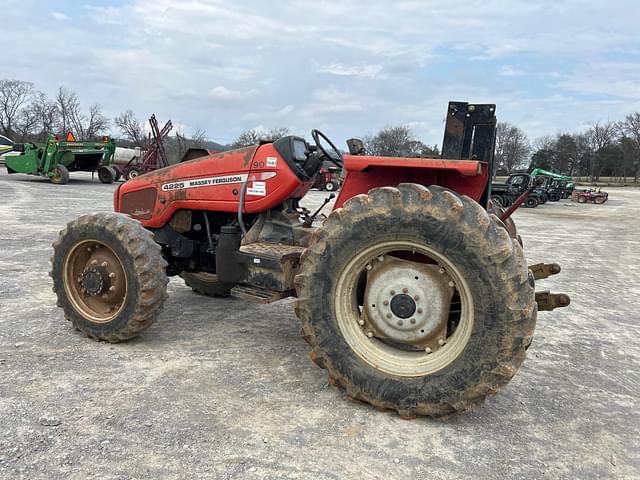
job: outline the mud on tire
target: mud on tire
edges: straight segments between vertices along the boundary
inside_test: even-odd
[[[91,338],[117,343],[136,336],[152,324],[162,309],[165,300],[168,280],[165,270],[167,264],[161,255],[161,248],[154,240],[153,235],[138,222],[124,215],[115,213],[97,213],[82,216],[68,223],[53,244],[52,269],[50,275],[53,280],[53,290],[56,294],[58,306],[63,308],[66,319],[70,320],[76,328]],[[109,297],[109,287],[94,280],[99,277],[101,282],[109,282],[108,269],[117,271],[118,289],[114,294],[119,294],[113,301],[113,311],[111,315],[108,302],[103,305],[100,299],[103,292],[105,297]],[[79,285],[85,271],[93,268],[94,287],[100,292],[93,295],[83,294]],[[92,255],[96,255],[99,249],[114,265],[102,268]]]
[[[479,403],[505,386],[521,366],[532,338],[537,313],[533,278],[529,271],[520,245],[514,241],[498,219],[472,200],[439,187],[425,187],[413,184],[401,184],[397,188],[385,187],[372,190],[366,195],[358,195],[333,212],[315,233],[302,257],[300,273],[296,278],[297,299],[294,310],[302,322],[301,334],[311,347],[310,357],[319,366],[328,370],[330,382],[344,389],[350,397],[369,403],[379,409],[393,409],[406,418],[422,415],[441,417],[463,411]],[[336,297],[336,289],[348,268],[362,251],[381,242],[408,241],[422,244],[444,256],[464,277],[472,299],[472,315],[471,332],[461,352],[441,369],[419,376],[402,376],[385,373],[356,353],[343,334],[336,312],[340,299]]]

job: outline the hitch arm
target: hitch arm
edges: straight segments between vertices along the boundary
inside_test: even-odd
[[[538,305],[538,311],[550,311],[556,308],[567,307],[570,303],[570,297],[567,295],[562,293],[556,294],[551,293],[547,289],[546,291],[535,292],[535,300]]]
[[[547,278],[552,275],[560,273],[561,269],[560,265],[554,263],[552,264],[538,263],[540,264],[536,264],[528,266],[532,273],[535,280],[543,279]]]
[[[544,181],[542,177],[540,177],[535,180],[531,186],[518,197],[508,209],[506,209],[500,217],[500,220],[504,222],[509,218],[516,209],[520,207],[520,206],[537,187],[541,185]]]

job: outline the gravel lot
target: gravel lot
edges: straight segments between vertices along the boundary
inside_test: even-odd
[[[64,224],[81,213],[110,210],[114,185],[102,185],[87,174],[73,174],[70,185],[58,186],[36,177],[9,175],[0,172],[0,443],[0,478],[61,479],[205,478],[226,479],[434,478],[439,479],[640,478],[640,310],[640,189],[610,189],[610,201],[603,206],[572,204],[567,200],[515,213],[530,263],[558,261],[563,267],[561,275],[539,282],[539,288],[570,293],[571,307],[539,315],[535,339],[523,368],[505,390],[476,411],[443,422],[426,419],[404,421],[392,413],[380,413],[367,405],[347,401],[341,391],[327,385],[326,374],[309,361],[290,299],[265,307],[231,299],[215,300],[194,294],[177,278],[169,283],[170,296],[161,318],[140,338],[116,346],[92,341],[75,332],[56,306],[48,275],[50,244]],[[326,194],[311,193],[309,201],[317,204]]]

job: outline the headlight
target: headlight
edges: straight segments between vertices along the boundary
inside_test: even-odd
[[[126,193],[122,196],[120,204],[120,212],[124,213],[136,218],[145,220],[146,219],[151,219],[157,196],[157,192],[155,188],[152,187]]]

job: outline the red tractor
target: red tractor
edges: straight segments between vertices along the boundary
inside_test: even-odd
[[[495,106],[450,103],[443,152],[451,160],[362,156],[357,146],[344,156],[322,132],[312,130],[313,145],[294,135],[257,146],[210,155],[148,173],[119,186],[114,195],[115,213],[86,214],[70,222],[53,244],[52,277],[59,304],[72,324],[91,338],[120,343],[139,334],[153,323],[164,306],[168,276],[180,275],[195,291],[214,297],[231,296],[262,303],[296,295],[295,311],[301,322],[301,335],[311,348],[310,358],[327,371],[332,384],[345,389],[349,396],[409,418],[419,415],[446,416],[474,406],[508,383],[522,363],[532,339],[537,312],[569,304],[567,295],[534,291],[534,279],[560,272],[556,264],[528,267],[512,220],[500,220],[489,203],[495,129]],[[310,190],[324,160],[347,172],[332,213],[319,225],[313,225],[317,214],[300,206],[300,200]]]

